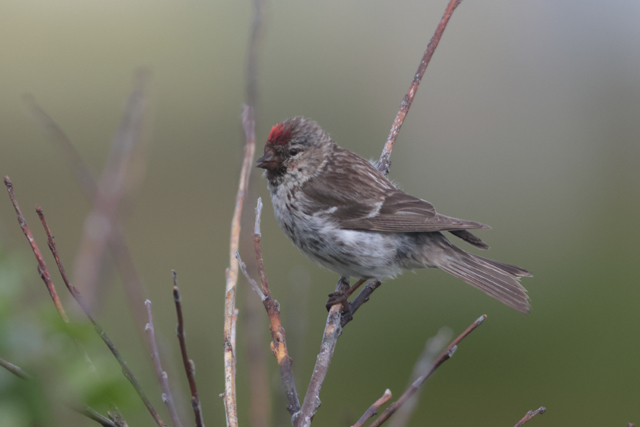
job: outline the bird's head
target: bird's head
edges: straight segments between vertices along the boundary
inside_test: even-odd
[[[264,148],[264,155],[257,160],[257,166],[267,170],[267,175],[280,175],[293,171],[304,174],[312,174],[321,165],[327,151],[334,143],[326,132],[314,121],[298,116],[277,124],[271,129]]]

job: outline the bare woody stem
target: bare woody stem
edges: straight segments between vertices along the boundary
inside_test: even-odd
[[[191,393],[191,403],[195,416],[196,427],[204,427],[203,416],[195,379],[195,365],[192,360],[188,358],[186,345],[184,324],[180,293],[177,284],[177,275],[175,271],[173,271],[173,280],[174,282],[173,293],[176,309],[178,321],[177,330],[177,335],[180,346],[182,358]]]
[[[277,361],[280,371],[282,383],[289,404],[287,408],[293,419],[300,410],[300,404],[298,395],[296,390],[292,367],[292,360],[288,353],[285,330],[281,323],[279,304],[272,298],[265,272],[261,248],[261,239],[260,224],[262,205],[260,197],[257,202],[255,226],[254,231],[254,240],[256,260],[261,282],[261,298],[268,315],[270,322],[270,329],[272,338],[271,349]]]
[[[50,229],[47,223],[42,209],[38,206],[37,211],[48,238],[48,244],[55,259],[60,273],[67,288],[71,294],[93,325],[95,330],[119,363],[122,369],[123,375],[127,378],[134,388],[147,409],[156,422],[161,427],[166,427],[166,425],[162,420],[142,389],[139,383],[123,358],[104,330],[92,316],[88,307],[83,300],[81,295],[77,288],[71,285],[68,279],[54,240]]]
[[[233,333],[235,329],[234,315],[236,317],[235,299],[239,265],[235,255],[238,252],[242,210],[249,181],[255,149],[255,124],[253,116],[253,109],[249,106],[245,106],[243,113],[243,125],[246,137],[244,154],[238,189],[235,208],[231,226],[230,251],[230,265],[226,273],[225,315],[224,328],[224,358],[225,388],[224,401],[228,427],[238,427],[235,376],[236,357]]]
[[[372,417],[376,415],[379,408],[389,400],[391,399],[392,395],[391,391],[388,388],[384,393],[382,397],[372,404],[363,415],[352,427],[362,427],[367,420]]]
[[[309,383],[299,415],[295,417],[294,427],[309,427],[315,414],[321,403],[319,396],[321,388],[328,371],[338,339],[342,331],[341,322],[341,313],[342,303],[337,303],[330,307],[319,353],[317,357],[312,376]],[[342,276],[336,286],[336,292],[346,292],[349,287],[348,283]]]
[[[159,383],[163,392],[162,399],[167,407],[169,413],[171,417],[174,427],[183,427],[177,412],[169,383],[167,373],[162,368],[160,357],[155,336],[155,329],[153,321],[152,309],[152,305],[151,301],[147,299],[145,303],[147,310],[148,318],[148,322],[145,328],[147,335],[151,351],[151,356]]]
[[[483,315],[477,319],[462,333],[455,339],[451,343],[438,357],[428,371],[413,382],[398,400],[390,405],[381,415],[377,420],[370,425],[370,427],[379,427],[405,403],[413,396],[416,392],[427,380],[440,365],[452,357],[456,350],[459,343],[467,336],[483,323],[487,315]]]
[[[85,405],[67,405],[73,410],[93,420],[106,427],[117,427],[116,424],[90,407]],[[0,366],[4,368],[22,380],[30,380],[34,378],[18,366],[11,363],[3,359],[0,359]]]
[[[461,0],[450,0],[443,16],[423,55],[417,71],[407,93],[404,97],[392,126],[383,150],[377,165],[378,170],[386,175],[389,173],[390,163],[390,156],[402,125],[416,94],[427,67],[437,47],[445,29],[455,9],[461,2]]]
[[[98,184],[84,161],[70,139],[56,122],[39,106],[32,95],[25,95],[24,100],[28,109],[36,121],[55,146],[61,151],[82,187],[85,195],[90,202],[94,201],[97,191]],[[115,263],[122,278],[131,311],[140,331],[143,329],[145,323],[142,311],[137,309],[144,301],[144,288],[142,280],[133,262],[131,253],[125,239],[123,230],[120,222],[116,221],[108,237],[108,247],[114,258]]]
[[[520,427],[530,420],[530,419],[539,414],[543,414],[547,411],[545,407],[541,407],[534,411],[528,411],[527,414],[513,427]]]
[[[9,176],[5,176],[4,181],[6,187],[11,201],[17,214],[18,221],[22,230],[30,245],[38,264],[38,271],[48,290],[56,309],[65,323],[69,323],[69,320],[58,296],[54,285],[52,281],[45,262],[41,253],[30,230],[22,213],[13,191],[13,185]]]

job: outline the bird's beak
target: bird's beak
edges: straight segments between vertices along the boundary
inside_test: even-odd
[[[281,162],[275,152],[267,147],[265,147],[264,155],[257,160],[257,167],[270,170],[277,169],[280,165]]]

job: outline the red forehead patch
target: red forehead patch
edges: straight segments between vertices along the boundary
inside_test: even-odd
[[[273,126],[268,137],[268,142],[280,145],[284,145],[288,143],[291,137],[291,129],[283,123],[280,123]]]

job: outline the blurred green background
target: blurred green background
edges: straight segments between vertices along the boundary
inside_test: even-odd
[[[428,70],[397,142],[390,175],[405,191],[433,202],[440,213],[490,224],[494,229],[479,233],[493,248],[486,256],[525,267],[536,277],[524,280],[534,307],[530,316],[521,315],[438,270],[410,272],[382,286],[343,333],[321,395],[323,404],[313,423],[318,426],[351,425],[388,387],[399,397],[425,341],[445,325],[457,334],[484,312],[489,319],[428,382],[410,425],[511,426],[529,410],[545,405],[548,413],[530,422],[546,426],[623,424],[640,421],[640,268],[640,52],[639,1],[464,1],[455,13]],[[191,359],[195,360],[206,425],[223,425],[222,322],[230,224],[244,140],[240,120],[251,5],[250,1],[117,1],[103,2],[4,1],[0,8],[0,175],[11,175],[19,201],[43,250],[46,242],[32,207],[43,206],[69,270],[81,239],[83,222],[91,207],[65,161],[27,114],[20,97],[28,91],[65,130],[96,175],[102,170],[137,66],[148,66],[153,71],[153,118],[145,127],[150,146],[145,180],[126,219],[126,236],[154,307],[156,324],[171,379],[179,383],[178,399],[186,420],[192,421],[187,395],[176,342],[170,269],[179,271]],[[315,118],[341,145],[366,157],[378,157],[400,102],[445,7],[445,1],[304,1],[270,1],[260,71],[258,154],[271,125],[297,114]],[[100,371],[99,379],[81,374],[82,359],[61,329],[7,196],[0,202],[0,356],[18,364],[40,379],[33,384],[22,383],[0,370],[0,425],[94,425],[60,405],[55,396],[74,395],[117,403],[131,426],[153,424],[97,338],[78,326],[76,340],[84,343]],[[274,222],[265,182],[256,170],[246,208],[251,214],[257,196],[264,197],[263,241],[266,269],[274,295],[282,304],[299,392],[303,394],[315,361],[326,316],[324,305],[337,276],[312,264],[290,244]],[[152,366],[135,331],[118,276],[113,275],[98,316],[167,421]],[[238,383],[241,426],[249,425],[246,304],[248,288],[243,278],[239,284]],[[279,393],[277,367],[269,351],[266,325],[263,335],[273,399],[273,425],[290,425]]]

